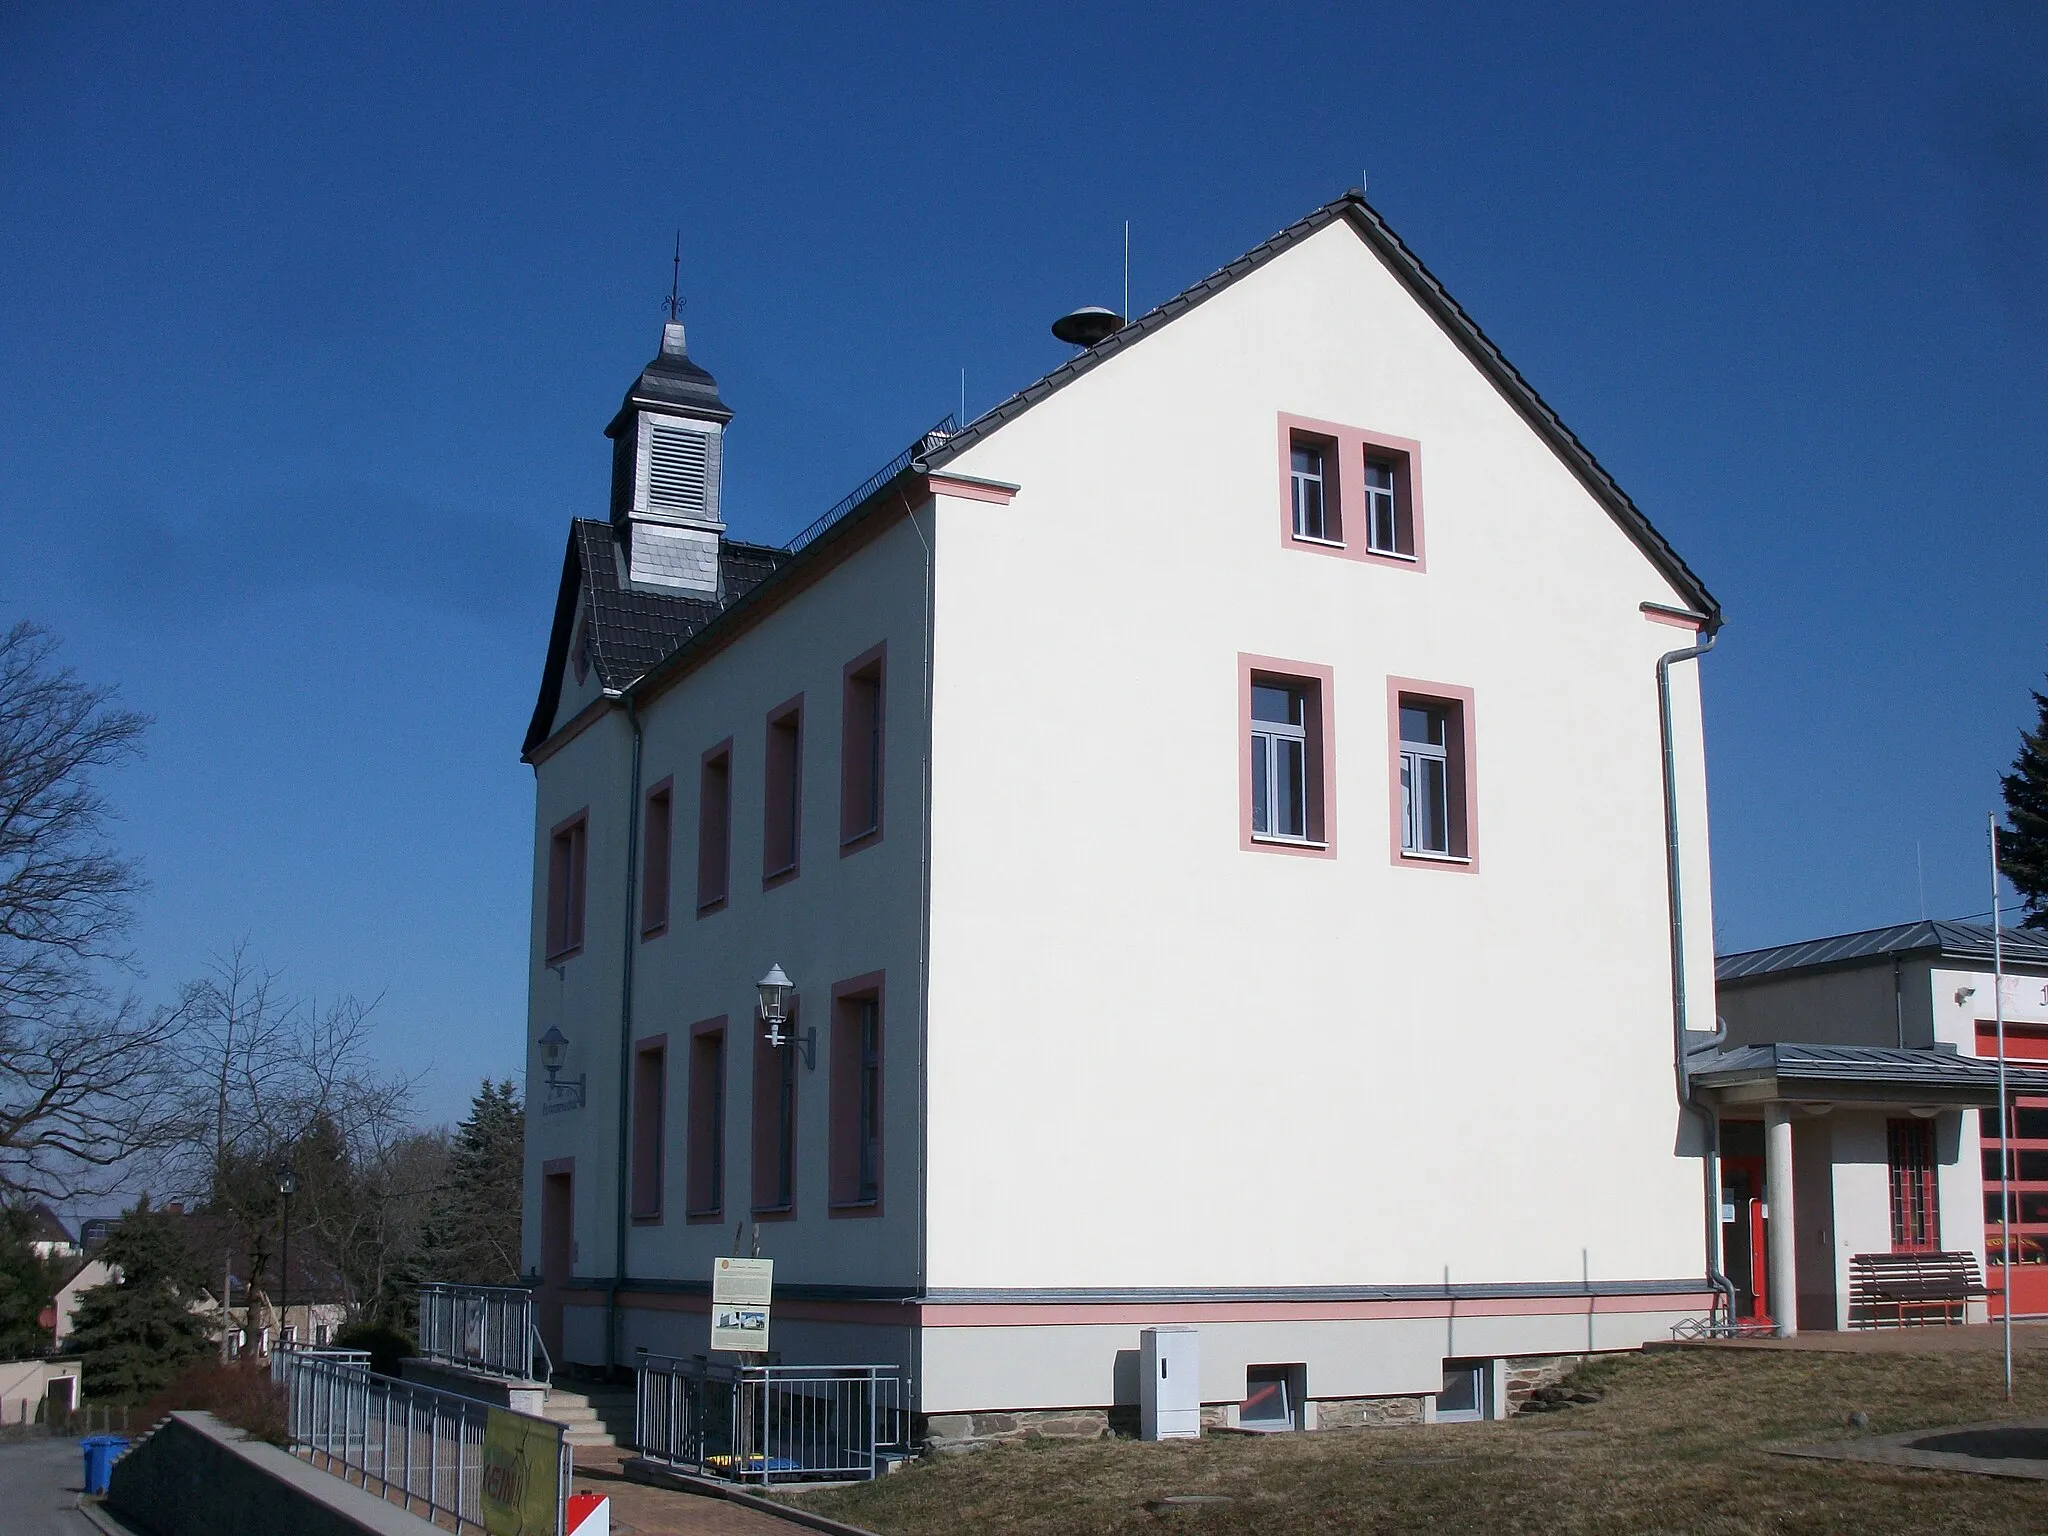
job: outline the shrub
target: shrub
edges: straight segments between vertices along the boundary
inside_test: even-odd
[[[400,1375],[402,1360],[418,1352],[414,1339],[389,1324],[374,1322],[359,1322],[344,1326],[333,1335],[332,1346],[336,1348],[368,1351],[371,1357],[371,1370],[377,1374],[395,1377]]]
[[[267,1365],[250,1357],[230,1363],[211,1358],[189,1366],[166,1388],[148,1401],[139,1418],[142,1425],[156,1424],[173,1411],[205,1411],[263,1441],[278,1445],[288,1444],[286,1406],[282,1388],[271,1382]]]

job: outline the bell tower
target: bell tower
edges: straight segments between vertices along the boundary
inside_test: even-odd
[[[660,352],[641,372],[605,433],[614,443],[611,516],[628,556],[630,582],[703,598],[715,598],[720,590],[719,551],[724,526],[720,509],[723,432],[733,414],[719,396],[715,379],[688,357],[683,323],[674,318],[664,325]]]

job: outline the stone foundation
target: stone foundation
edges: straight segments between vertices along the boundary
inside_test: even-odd
[[[938,1414],[922,1417],[913,1428],[927,1455],[947,1455],[1033,1440],[1080,1442],[1117,1436],[1135,1438],[1139,1431],[1137,1407],[1121,1405],[1109,1408],[1074,1408]],[[1317,1431],[1417,1426],[1426,1422],[1424,1395],[1315,1399],[1310,1418]],[[1590,1357],[1577,1355],[1510,1357],[1503,1362],[1507,1413],[1514,1414],[1541,1389],[1555,1386]],[[1200,1421],[1204,1431],[1233,1430],[1236,1404],[1204,1404]]]
[[[1540,1388],[1554,1386],[1587,1360],[1585,1355],[1560,1355],[1554,1356],[1514,1357],[1505,1360],[1507,1413],[1514,1414]]]
[[[1039,1439],[1066,1442],[1094,1441],[1111,1435],[1110,1410],[1099,1408],[1071,1408],[926,1415],[914,1429],[927,1454],[946,1455]]]
[[[1317,1430],[1415,1426],[1424,1423],[1424,1398],[1417,1396],[1397,1396],[1315,1400]]]

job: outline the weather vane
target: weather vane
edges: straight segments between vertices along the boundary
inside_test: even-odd
[[[676,234],[672,278],[671,293],[664,302],[671,322],[679,321],[684,302],[680,294],[680,230]]]

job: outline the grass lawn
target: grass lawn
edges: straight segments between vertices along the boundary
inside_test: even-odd
[[[801,1505],[889,1536],[1190,1530],[1206,1532],[1835,1532],[2048,1532],[2048,1484],[1776,1457],[1764,1445],[1849,1438],[1849,1412],[1866,1411],[1871,1435],[1962,1421],[2048,1415],[2048,1355],[2019,1356],[2017,1401],[2007,1409],[1997,1354],[1891,1355],[1685,1350],[1602,1360],[1576,1379],[1604,1390],[1605,1401],[1574,1410],[1493,1423],[1144,1444],[1126,1441],[1010,1447],[932,1461],[869,1485],[798,1496]],[[1229,1494],[1230,1504],[1149,1514],[1145,1502],[1169,1494]]]

